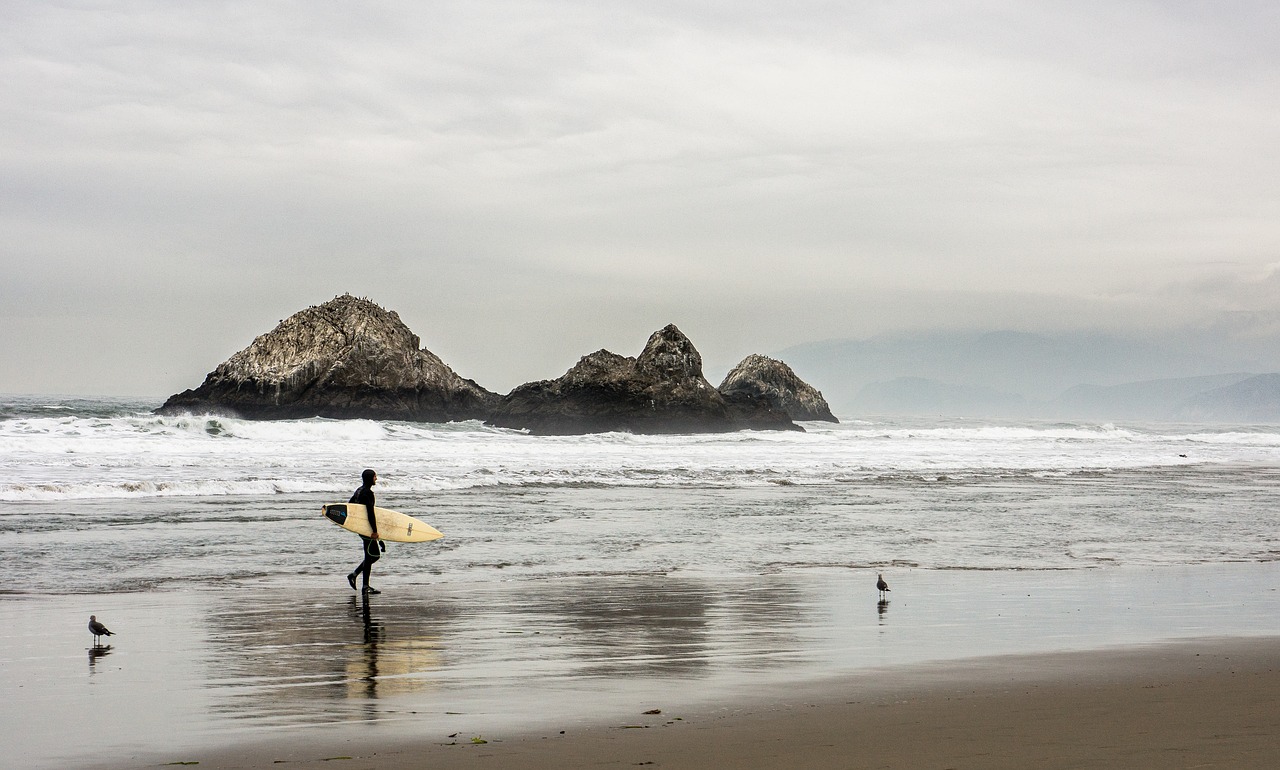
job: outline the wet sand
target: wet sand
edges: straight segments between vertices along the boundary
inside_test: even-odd
[[[281,741],[199,756],[200,766],[222,770],[272,768],[550,768],[660,767],[665,768],[1028,768],[1235,768],[1275,768],[1280,760],[1280,637],[1243,640],[1217,639],[1117,650],[999,658],[881,671],[678,713],[634,714],[627,720],[600,723],[561,733],[547,731],[486,737],[478,744],[463,734],[449,740],[320,742]]]
[[[8,759],[25,768],[154,767],[197,761],[200,767],[621,767],[653,762],[668,767],[1114,767],[1275,766],[1280,659],[1280,563],[1022,572],[887,570],[891,599],[877,603],[874,571],[833,569],[761,576],[634,575],[479,582],[388,574],[382,595],[362,600],[338,577],[262,580],[185,590],[93,595],[0,594],[0,684],[6,717],[0,727]],[[118,633],[96,650],[85,624],[92,613]]]

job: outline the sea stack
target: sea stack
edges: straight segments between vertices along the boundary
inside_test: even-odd
[[[701,356],[687,337],[673,324],[652,334],[639,358],[625,357],[603,349],[584,357],[560,378],[523,384],[502,399],[487,422],[491,425],[524,430],[540,435],[565,435],[617,431],[654,434],[724,432],[745,429],[801,430],[785,413],[763,404],[731,401],[709,384],[703,375]]]
[[[800,379],[786,363],[762,355],[754,354],[744,359],[727,375],[718,390],[727,398],[745,397],[762,401],[771,407],[780,410],[793,420],[838,422],[820,391]]]
[[[397,315],[366,299],[344,295],[294,314],[213,370],[199,387],[170,397],[156,412],[163,414],[208,412],[233,415],[250,419],[347,418],[440,422],[485,418],[500,397],[455,373],[426,348]]]

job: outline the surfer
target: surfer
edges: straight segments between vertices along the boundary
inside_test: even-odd
[[[356,590],[356,578],[358,574],[362,576],[363,592],[367,594],[377,594],[381,592],[369,585],[370,574],[373,565],[385,550],[385,545],[379,538],[375,513],[375,496],[372,489],[377,480],[377,473],[369,468],[362,472],[362,484],[354,493],[348,503],[366,504],[368,520],[372,529],[371,536],[360,535],[363,548],[363,560],[356,570],[347,576],[352,589]]]

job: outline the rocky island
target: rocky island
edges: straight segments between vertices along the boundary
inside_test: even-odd
[[[747,429],[801,430],[785,412],[752,392],[726,397],[703,377],[701,356],[687,337],[673,324],[652,334],[642,352],[637,358],[625,357],[603,349],[584,357],[560,378],[523,384],[502,399],[486,423],[494,426],[528,430],[536,434],[574,434],[616,431],[639,433],[685,433],[724,432]]]
[[[457,375],[432,352],[421,348],[419,337],[411,332],[395,312],[385,310],[369,300],[345,295],[294,314],[213,370],[198,388],[173,395],[156,412],[163,414],[190,412],[224,413],[251,419],[354,418],[439,422],[486,418],[500,397]]]
[[[614,431],[641,433],[698,433],[743,430],[801,430],[795,420],[835,420],[820,393],[799,379],[786,364],[763,356],[750,356],[736,367],[717,390],[703,376],[701,354],[674,324],[654,333],[638,358],[626,357],[602,350],[584,357],[559,379],[525,383],[502,397],[457,374],[426,348],[397,315],[366,299],[345,295],[294,314],[211,371],[199,387],[171,396],[156,413],[223,413],[248,419],[354,418],[432,422],[481,420],[491,425],[551,436]]]

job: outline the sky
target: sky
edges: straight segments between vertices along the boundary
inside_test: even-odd
[[[394,310],[452,369],[494,391],[557,376],[595,349],[636,356],[653,330],[675,322],[700,350],[713,383],[742,357],[811,341],[923,329],[1101,330],[1135,336],[1184,332],[1218,345],[1273,347],[1280,334],[1280,5],[1273,2],[961,2],[815,1],[485,2],[219,2],[10,0],[0,5],[0,356],[0,392],[164,396],[199,384],[214,367],[292,313],[348,292]]]

